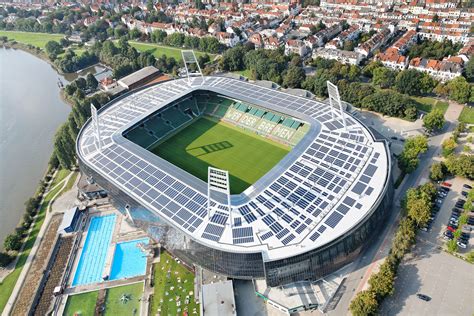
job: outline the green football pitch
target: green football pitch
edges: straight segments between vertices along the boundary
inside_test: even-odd
[[[201,179],[207,181],[208,166],[228,170],[231,190],[231,194],[237,194],[241,193],[271,169],[275,165],[290,151],[289,147],[272,141],[223,122],[218,122],[208,118],[200,118],[162,143],[151,149],[152,152]]]

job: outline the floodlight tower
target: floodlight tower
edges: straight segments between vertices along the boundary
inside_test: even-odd
[[[211,167],[208,167],[208,194],[207,207],[209,220],[215,212],[212,212],[213,210],[218,209],[216,205],[213,206],[211,202],[211,195],[213,191],[225,195],[227,205],[226,203],[225,207],[229,214],[230,225],[233,226],[232,215],[232,210],[230,200],[230,194],[229,175],[227,170],[223,170]]]
[[[97,111],[96,107],[91,103],[91,114],[92,122],[95,134],[95,138],[98,145],[99,151],[103,150],[102,149],[102,144],[100,132],[99,117],[98,119]]]
[[[188,84],[191,84],[191,78],[200,76],[202,78],[201,85],[204,81],[204,77],[194,52],[193,50],[182,50],[181,53],[184,64],[186,71],[186,75],[188,79]],[[192,65],[190,64],[195,64],[197,67],[197,71],[193,72],[190,72],[188,65]]]
[[[329,96],[329,100],[331,108],[332,119],[335,120],[335,116],[338,115],[342,121],[345,130],[347,130],[347,126],[344,112],[341,101],[340,96],[338,89],[338,87],[329,81],[327,81],[327,87]],[[337,108],[339,110],[338,113],[336,112]]]

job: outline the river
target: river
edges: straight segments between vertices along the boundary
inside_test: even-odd
[[[24,202],[33,195],[46,169],[53,146],[53,139],[56,129],[65,121],[71,108],[61,100],[57,84],[59,76],[55,70],[46,62],[28,53],[18,50],[0,48],[0,244],[0,249],[3,248],[3,240],[18,224],[24,213]]]

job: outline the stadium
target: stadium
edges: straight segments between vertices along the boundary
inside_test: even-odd
[[[230,277],[242,279],[265,279],[270,287],[303,280],[315,280],[352,262],[383,224],[392,202],[391,161],[386,141],[379,139],[364,125],[342,110],[337,90],[330,86],[330,104],[241,80],[215,76],[200,76],[172,80],[135,90],[112,101],[96,112],[92,108],[92,117],[81,130],[76,145],[81,171],[107,191],[113,204],[127,219],[148,232],[155,240],[184,261]]]

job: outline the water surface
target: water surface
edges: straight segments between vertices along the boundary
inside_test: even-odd
[[[24,213],[24,202],[35,192],[38,183],[45,171],[53,146],[53,137],[57,128],[66,120],[70,107],[61,100],[57,83],[59,77],[56,71],[46,62],[28,53],[18,50],[0,48],[0,248],[2,248],[5,236],[9,234],[19,222]]]

